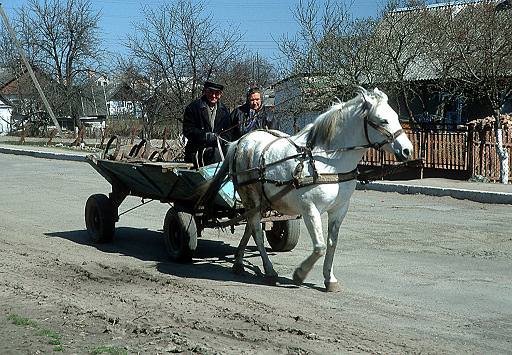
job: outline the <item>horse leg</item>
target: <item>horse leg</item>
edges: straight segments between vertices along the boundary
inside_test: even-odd
[[[253,237],[261,257],[263,264],[266,279],[268,284],[276,284],[278,275],[274,269],[272,263],[269,258],[264,245],[264,233],[262,229],[261,222],[261,217],[259,214],[255,214],[247,219],[247,223],[250,224],[254,232]]]
[[[235,274],[242,274],[244,271],[243,258],[246,246],[247,246],[249,238],[250,238],[253,233],[251,226],[248,222],[245,227],[244,233],[243,236],[235,253],[235,260],[232,269]]]
[[[333,261],[335,252],[337,245],[340,227],[342,222],[344,219],[348,210],[349,203],[345,203],[342,207],[328,212],[328,238],[326,254],[324,260],[323,268],[324,284],[326,288],[326,292],[337,292],[340,288],[337,280],[333,272]]]
[[[313,243],[313,251],[311,255],[302,262],[298,268],[294,271],[293,280],[296,285],[301,285],[305,279],[307,275],[311,270],[318,259],[325,254],[326,246],[324,242],[322,230],[321,216],[318,210],[315,206],[311,206],[307,212],[302,216]]]

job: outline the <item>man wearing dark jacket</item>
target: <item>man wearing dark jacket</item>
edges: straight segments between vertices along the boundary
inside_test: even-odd
[[[232,141],[232,123],[228,109],[219,101],[222,95],[223,85],[210,81],[204,82],[203,95],[198,99],[190,103],[185,109],[183,123],[183,134],[188,140],[185,147],[185,161],[193,163],[196,167],[210,164],[221,160],[219,148],[225,152],[227,141]]]
[[[248,90],[246,97],[246,103],[235,109],[231,114],[233,124],[235,127],[233,134],[234,141],[249,132],[256,129],[279,129],[276,121],[270,119],[270,116],[263,105],[262,98],[262,94],[259,88],[253,87]]]

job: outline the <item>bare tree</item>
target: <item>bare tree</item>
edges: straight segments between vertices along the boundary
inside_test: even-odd
[[[4,27],[0,25],[0,68],[4,86],[1,93],[8,99],[12,105],[12,113],[10,123],[9,121],[11,131],[16,131],[22,129],[30,135],[38,134],[45,130],[50,121],[48,116],[40,109],[41,105],[36,88],[34,85],[22,60],[12,37]],[[40,79],[42,75],[40,71],[36,71],[35,75]]]
[[[18,53],[14,44],[6,29],[5,29],[3,25],[0,28],[0,68],[16,68],[19,64],[19,57],[15,54]]]
[[[496,1],[484,0],[477,3],[463,6],[450,6],[437,13],[430,27],[435,27],[438,35],[435,42],[438,49],[434,54],[439,65],[444,79],[442,89],[453,94],[466,97],[468,101],[479,102],[483,103],[482,113],[495,117],[495,133],[497,145],[497,150],[500,161],[500,180],[506,183],[508,179],[508,153],[502,145],[502,130],[500,118],[500,108],[512,95],[512,83],[509,76],[512,71],[512,44],[510,40],[512,33],[512,25],[510,21],[511,10],[510,6],[497,5]]]
[[[245,95],[249,87],[256,86],[263,88],[271,86],[276,80],[277,75],[272,64],[265,59],[258,56],[249,55],[239,60],[234,60],[221,69],[218,75],[220,81],[225,84],[225,88],[223,97],[223,101],[228,107],[232,109],[245,102]]]
[[[294,131],[300,128],[299,120],[306,122],[309,118],[308,112],[314,112],[322,109],[331,103],[335,97],[344,99],[353,94],[355,85],[367,84],[372,80],[371,69],[372,62],[371,57],[370,39],[375,29],[376,23],[375,19],[353,19],[345,2],[327,0],[321,3],[316,0],[300,0],[293,12],[300,31],[294,35],[285,35],[278,40],[278,48],[288,65],[281,65],[282,70],[281,75],[288,79],[279,83],[276,95],[276,104],[275,113],[286,126],[292,126]],[[286,119],[292,119],[293,123],[287,124]]]
[[[135,30],[128,40],[127,46],[130,51],[133,61],[141,71],[142,75],[150,80],[151,90],[158,101],[164,105],[167,113],[167,119],[181,121],[184,108],[191,100],[196,98],[200,95],[203,81],[216,76],[224,66],[240,56],[241,50],[239,46],[241,36],[235,27],[225,26],[220,30],[213,22],[211,15],[206,14],[204,2],[193,2],[186,0],[179,0],[171,4],[165,4],[156,9],[147,6],[143,7],[144,21],[135,25]]]
[[[418,90],[424,85],[417,82],[429,74],[431,66],[429,55],[424,51],[430,40],[430,35],[425,20],[428,12],[424,1],[411,0],[407,1],[391,1],[387,3],[383,10],[382,17],[371,40],[372,51],[374,80],[378,83],[384,83],[388,92],[398,100],[398,108],[403,107],[411,123],[416,123],[410,104],[413,99],[422,99],[422,95]]]
[[[347,7],[342,3],[328,0],[321,6],[317,0],[301,0],[294,11],[295,18],[300,27],[299,33],[292,37],[287,35],[283,36],[278,43],[280,51],[287,60],[289,64],[287,76],[301,74],[328,77],[334,87],[342,88],[352,86],[368,80],[369,51],[368,40],[373,32],[376,22],[371,18],[359,20],[352,18]]]
[[[63,115],[69,115],[77,119],[80,111],[79,107],[81,86],[88,83],[88,74],[91,70],[95,72],[99,67],[102,53],[99,41],[98,24],[100,14],[92,10],[89,0],[29,0],[27,4],[19,9],[16,25],[20,40],[29,59],[36,68],[48,77],[47,83],[52,85],[46,88],[48,99],[58,114]]]

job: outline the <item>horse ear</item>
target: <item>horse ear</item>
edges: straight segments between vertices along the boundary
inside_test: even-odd
[[[382,91],[376,87],[375,87],[373,91],[375,95],[376,96],[381,98],[386,101],[388,100],[388,96]]]
[[[359,87],[359,92],[361,96],[363,99],[363,105],[362,107],[365,112],[369,111],[371,102],[372,100],[367,90],[362,87]]]

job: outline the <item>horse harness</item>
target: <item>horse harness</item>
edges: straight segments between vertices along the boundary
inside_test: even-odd
[[[367,174],[361,175],[356,167],[353,171],[342,173],[318,173],[312,151],[314,147],[309,138],[305,146],[299,146],[287,136],[282,136],[276,131],[262,130],[277,137],[267,144],[262,151],[259,160],[259,166],[238,172],[235,171],[231,173],[232,180],[235,187],[236,188],[257,183],[262,183],[262,193],[269,205],[274,201],[278,200],[292,190],[314,185],[323,184],[335,184],[350,181],[356,179],[366,183],[369,182]],[[366,115],[364,119],[365,123],[364,128],[366,137],[368,144],[358,146],[334,149],[325,152],[330,153],[370,148],[381,149],[385,144],[393,142],[404,131],[400,129],[393,133],[369,120]],[[281,180],[269,179],[265,177],[265,171],[267,167],[279,164],[292,159],[299,159],[291,179],[287,180]],[[265,160],[265,154],[271,145],[282,139],[286,139],[296,149],[297,153],[279,160],[268,163]],[[368,133],[368,124],[386,137],[382,142],[371,143]],[[286,188],[271,197],[268,196],[264,188],[265,183],[273,184],[278,187],[285,186]],[[238,175],[243,174],[249,174],[256,171],[256,177],[242,182],[238,182]],[[304,163],[309,163],[312,171],[312,176],[303,176]],[[237,142],[233,159],[236,159],[236,152],[242,139]]]

